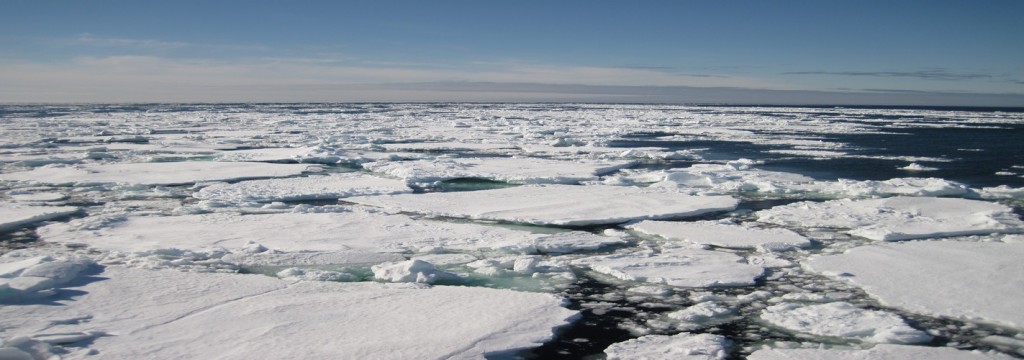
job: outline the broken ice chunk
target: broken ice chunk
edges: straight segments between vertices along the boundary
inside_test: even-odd
[[[409,260],[403,262],[374,265],[371,269],[376,279],[391,282],[399,282],[432,283],[439,281],[458,279],[457,275],[436,269],[432,264],[421,260]]]
[[[730,248],[754,248],[771,251],[782,251],[809,246],[811,242],[802,236],[791,231],[778,228],[760,229],[736,225],[722,224],[711,221],[685,222],[657,221],[644,221],[627,227],[647,234],[657,235],[670,240],[679,240],[686,241],[696,244],[705,244]]]
[[[604,350],[608,360],[650,359],[713,360],[725,360],[729,355],[730,341],[721,335],[680,333],[672,336],[660,335],[647,335],[639,338],[613,344]]]
[[[644,251],[589,257],[576,260],[573,264],[586,266],[597,272],[613,276],[624,281],[639,281],[683,287],[712,287],[753,285],[756,279],[763,275],[764,268],[748,264],[740,257],[731,253],[689,248],[672,248],[659,253]]]
[[[846,302],[835,302],[822,304],[804,305],[793,303],[786,303],[770,306],[763,310],[760,315],[762,319],[777,326],[798,332],[821,336],[837,337],[877,343],[912,344],[930,341],[932,337],[926,333],[908,326],[899,316],[880,311],[860,309]]]

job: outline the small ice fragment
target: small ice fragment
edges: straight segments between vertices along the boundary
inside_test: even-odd
[[[458,277],[454,274],[438,270],[430,263],[420,260],[409,260],[409,261],[394,263],[386,263],[372,266],[371,269],[376,279],[391,282],[402,282],[433,283],[440,280],[456,279]]]

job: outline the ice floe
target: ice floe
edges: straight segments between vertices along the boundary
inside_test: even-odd
[[[946,347],[934,347],[887,344],[879,344],[869,349],[764,349],[756,351],[746,358],[750,360],[816,360],[820,359],[851,360],[896,359],[963,360],[1008,360],[1012,357],[996,353],[962,350]]]
[[[792,331],[826,337],[833,337],[879,343],[912,344],[928,342],[933,337],[922,331],[912,328],[896,315],[881,311],[860,309],[847,302],[834,302],[832,303],[805,305],[794,303],[784,303],[767,307],[760,314],[760,318],[772,324]]]
[[[346,198],[346,201],[400,211],[407,211],[431,215],[484,220],[494,220],[541,225],[558,225],[577,226],[621,223],[634,220],[688,217],[735,209],[739,201],[729,196],[694,196],[662,189],[610,186],[537,185],[502,189],[452,193],[410,194]]]
[[[55,295],[55,289],[72,280],[94,263],[92,260],[84,257],[55,258],[47,256],[40,256],[25,259],[9,258],[0,258],[0,302],[17,301]]]
[[[647,335],[639,338],[613,344],[604,350],[608,360],[655,359],[681,359],[704,360],[723,360],[729,357],[729,349],[731,342],[721,335],[680,333],[672,336],[662,335]]]
[[[621,280],[645,282],[681,287],[711,287],[752,285],[764,272],[763,267],[747,264],[743,258],[731,253],[692,248],[679,247],[666,249],[660,252],[645,250],[582,258],[573,262],[577,265],[588,267],[597,272],[615,277]]]
[[[12,203],[7,203],[0,206],[0,232],[9,231],[23,226],[69,215],[76,213],[80,211],[79,207],[65,206],[37,206]]]
[[[809,246],[811,242],[806,238],[789,230],[777,228],[760,229],[738,225],[724,224],[711,221],[683,222],[655,221],[649,220],[627,226],[629,228],[647,234],[656,235],[669,240],[685,241],[696,244],[704,244],[730,248],[738,248],[759,249],[767,251],[781,251]]]
[[[895,197],[883,199],[853,200],[837,200],[818,203],[810,202],[795,203],[757,212],[758,221],[768,223],[796,227],[816,227],[848,229],[849,234],[879,241],[887,241],[998,233],[1012,233],[1024,231],[1024,223],[1013,212],[1011,207],[983,201],[951,198],[929,198]]]
[[[853,248],[842,254],[814,257],[802,264],[808,269],[850,282],[862,288],[885,305],[912,312],[976,322],[989,323],[1024,330],[1024,312],[1020,311],[1020,299],[1024,298],[1024,268],[1020,261],[1024,256],[1024,246],[1018,243],[952,241],[918,241],[904,243],[882,244]]]
[[[203,252],[219,251],[245,255],[232,255],[237,259],[248,262],[259,262],[263,259],[280,263],[284,258],[277,254],[261,254],[260,248],[281,252],[388,253],[415,252],[426,249],[431,252],[441,249],[458,250],[489,250],[519,252],[565,252],[577,249],[588,249],[624,242],[622,238],[579,232],[542,234],[478,224],[413,219],[404,215],[391,215],[357,211],[306,214],[294,213],[243,215],[228,213],[200,215],[160,216],[119,216],[86,218],[65,224],[55,224],[39,229],[39,235],[45,241],[65,243],[83,243],[97,249],[145,255],[173,255],[185,250]],[[338,259],[342,257],[318,256],[319,260]],[[351,256],[356,260],[368,258],[364,256]],[[312,261],[312,257],[304,256],[306,262]]]
[[[186,161],[182,162],[124,163],[57,167],[55,166],[38,168],[28,171],[0,174],[0,180],[26,181],[34,183],[57,184],[80,184],[119,183],[153,185],[173,185],[188,184],[204,181],[223,181],[295,176],[310,170],[309,165],[297,164],[280,164],[241,162]]]
[[[217,183],[204,187],[192,195],[200,200],[231,204],[250,202],[295,201],[333,199],[351,196],[389,194],[412,192],[402,181],[384,178],[358,173],[335,174],[275,179],[252,180],[233,183]]]
[[[242,358],[289,358],[301,353],[303,358],[411,358],[479,358],[489,353],[505,353],[536,346],[552,337],[552,329],[566,324],[576,316],[575,312],[562,307],[563,301],[553,295],[467,287],[429,287],[395,284],[318,282],[287,282],[260,275],[195,274],[163,270],[145,270],[108,267],[98,278],[72,289],[80,295],[60,300],[62,306],[30,303],[0,307],[0,333],[4,338],[27,337],[23,341],[52,339],[56,334],[79,334],[75,341],[90,340],[62,350],[75,359],[93,353],[109,359],[149,358],[201,358],[212,355]]]
[[[475,178],[506,182],[516,184],[577,184],[584,181],[594,181],[601,175],[629,166],[633,162],[590,161],[586,160],[568,161],[533,158],[438,158],[430,160],[364,163],[362,166],[368,170],[403,179],[409,183],[425,186],[438,181],[462,178]]]

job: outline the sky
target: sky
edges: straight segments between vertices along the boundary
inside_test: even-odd
[[[222,1],[5,0],[0,8],[0,102],[330,102],[369,101],[543,101],[787,104],[841,104],[991,106],[1024,106],[1024,0],[965,1],[709,1],[549,1],[387,0],[361,1]]]

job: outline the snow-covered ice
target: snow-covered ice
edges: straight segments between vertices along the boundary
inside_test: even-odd
[[[662,335],[649,335],[613,344],[604,350],[608,360],[661,359],[723,360],[728,358],[730,343],[728,339],[720,335],[680,333],[672,336]]]
[[[804,202],[781,206],[757,212],[758,220],[762,222],[793,227],[816,227],[848,229],[849,234],[879,241],[887,241],[997,233],[1012,233],[1024,231],[1024,223],[1007,206],[983,201],[952,198],[934,198],[894,197],[894,198],[860,200],[838,200],[819,203]]]
[[[309,170],[309,166],[301,164],[280,164],[241,162],[186,161],[182,162],[127,163],[57,167],[55,166],[38,168],[28,171],[0,174],[0,180],[26,181],[34,183],[57,184],[78,184],[119,183],[153,185],[172,185],[189,184],[204,181],[224,181],[295,176]]]
[[[0,205],[0,232],[12,230],[23,226],[48,220],[76,213],[80,211],[79,207],[65,206],[36,206],[11,203],[5,203]]]
[[[480,288],[363,283],[307,282],[291,283],[259,275],[198,274],[108,267],[98,279],[70,289],[81,294],[61,301],[62,306],[24,304],[0,307],[0,326],[4,337],[26,336],[35,339],[44,339],[55,334],[92,333],[92,339],[69,357],[80,358],[92,351],[107,359],[227,357],[232,358],[291,358],[298,354],[307,359],[353,358],[480,358],[489,353],[501,353],[536,346],[552,337],[552,329],[566,324],[576,316],[575,312],[562,307],[562,300],[552,295]]]
[[[291,201],[333,199],[351,196],[407,193],[412,191],[402,181],[374,176],[360,173],[343,173],[336,174],[274,179],[252,180],[233,183],[216,183],[205,187],[193,194],[196,199],[229,203]]]
[[[0,258],[0,282],[0,302],[7,301],[17,301],[34,298],[55,295],[55,289],[72,280],[94,263],[91,259],[78,257],[62,258],[55,258],[47,256],[41,256],[21,260],[4,258]]]
[[[758,350],[746,358],[750,360],[817,360],[821,359],[850,360],[899,359],[959,360],[1008,360],[1013,358],[1002,354],[962,350],[946,347],[934,347],[886,344],[879,344],[867,349],[787,349],[783,348]]]
[[[409,194],[347,198],[346,201],[400,211],[407,211],[431,215],[484,220],[496,220],[528,224],[577,226],[601,224],[613,224],[636,220],[687,217],[734,209],[739,201],[729,196],[693,196],[669,190],[631,187],[607,186],[537,185],[491,190],[450,193]]]
[[[810,241],[801,235],[786,229],[774,228],[760,229],[737,225],[722,224],[711,221],[685,222],[655,221],[645,221],[630,225],[628,228],[644,233],[658,236],[671,240],[685,241],[696,244],[705,244],[730,248],[757,248],[774,251],[805,247],[810,245]]]
[[[805,305],[794,303],[785,303],[769,306],[760,313],[760,318],[771,324],[793,331],[820,336],[834,337],[879,343],[912,344],[928,342],[933,337],[922,331],[912,328],[896,315],[881,311],[860,309],[847,302],[834,302],[832,303]]]
[[[363,167],[371,171],[403,179],[411,184],[427,184],[444,180],[463,178],[475,178],[519,184],[575,184],[585,181],[594,181],[601,175],[629,166],[632,162],[589,161],[585,160],[573,161],[554,160],[534,158],[489,158],[439,158],[427,160],[364,163]]]
[[[672,248],[658,252],[647,250],[582,258],[573,262],[577,265],[586,266],[595,271],[626,281],[639,281],[681,287],[711,287],[752,285],[764,272],[763,267],[747,264],[743,258],[731,253],[692,248]]]
[[[803,263],[806,268],[856,284],[885,305],[913,312],[976,322],[988,323],[1024,330],[1024,312],[1020,311],[1021,301],[1024,297],[1024,246],[1018,243],[949,241],[918,241],[904,243],[882,244],[853,248],[842,254],[815,257]]]

